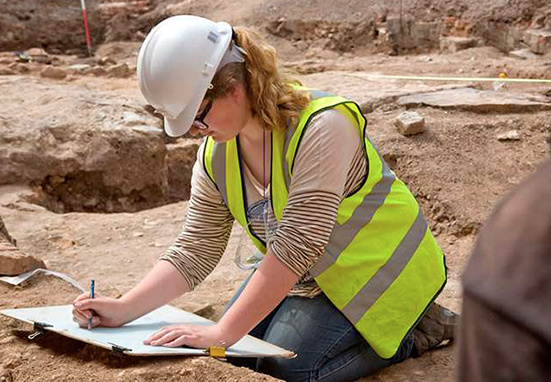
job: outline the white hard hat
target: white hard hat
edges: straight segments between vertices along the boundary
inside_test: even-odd
[[[232,38],[232,27],[224,22],[215,22],[196,16],[182,15],[167,18],[151,30],[141,47],[138,58],[137,73],[141,91],[148,102],[164,116],[166,134],[176,137],[186,133],[191,126],[202,101],[218,68],[229,62],[244,62],[240,48],[228,49]]]

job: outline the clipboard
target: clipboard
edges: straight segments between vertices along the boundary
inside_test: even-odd
[[[207,349],[200,349],[185,347],[172,348],[157,346],[144,345],[142,341],[159,329],[165,326],[179,324],[211,325],[215,322],[172,306],[166,305],[118,328],[108,328],[98,327],[91,330],[79,327],[72,319],[72,305],[66,305],[62,306],[54,306],[1,310],[0,314],[34,325],[34,332],[28,338],[32,340],[45,332],[49,331],[112,351],[118,354],[133,356],[210,356],[223,358],[228,357],[273,357],[292,358],[296,355],[290,351],[251,336],[247,335],[229,348],[215,347]]]

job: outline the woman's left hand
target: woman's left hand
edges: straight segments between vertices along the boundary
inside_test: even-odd
[[[207,348],[211,346],[217,346],[228,347],[234,344],[228,342],[223,337],[223,333],[219,325],[173,325],[164,327],[152,334],[149,338],[144,341],[145,345],[172,347],[187,346],[197,348]]]

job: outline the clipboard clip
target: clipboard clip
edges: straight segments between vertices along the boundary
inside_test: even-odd
[[[226,350],[224,347],[218,346],[210,346],[212,347],[208,347],[205,351],[205,353],[212,357],[217,358],[225,358],[226,356]]]
[[[125,355],[125,352],[129,352],[133,350],[132,349],[121,346],[110,342],[107,344],[111,345],[111,351],[118,355]]]
[[[45,333],[44,332],[46,327],[53,327],[53,325],[41,322],[34,322],[33,324],[33,328],[34,332],[32,334],[28,335],[28,340],[33,340]]]

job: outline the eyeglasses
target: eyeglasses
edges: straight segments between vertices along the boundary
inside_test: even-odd
[[[192,126],[200,130],[205,130],[209,128],[208,124],[204,121],[212,106],[213,102],[213,101],[210,97],[204,109],[200,114],[198,117],[196,117],[192,124]]]

